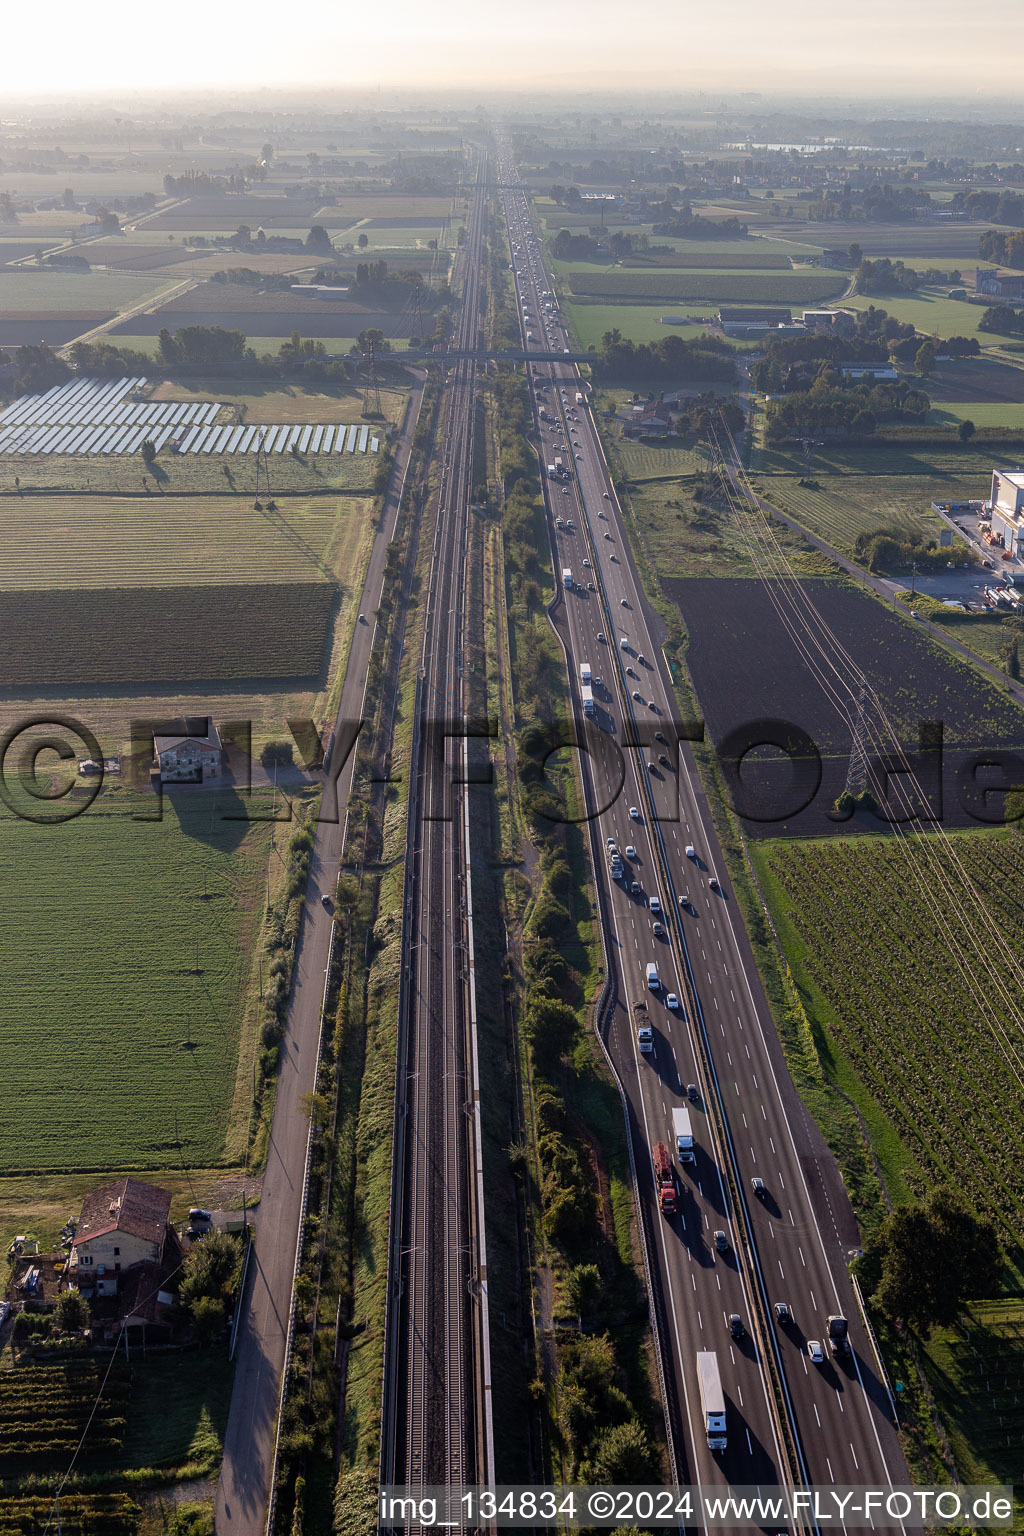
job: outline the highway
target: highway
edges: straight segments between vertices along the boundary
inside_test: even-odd
[[[579,755],[592,817],[590,836],[617,999],[603,1038],[625,1095],[641,1199],[676,1476],[700,1484],[909,1482],[885,1390],[846,1269],[859,1234],[839,1173],[790,1080],[692,756],[674,724],[677,710],[658,638],[662,626],[643,598],[598,433],[574,364],[531,364],[539,452],[551,518],[552,566],[573,573],[551,613],[565,650],[577,722],[589,750]],[[524,193],[503,193],[524,342],[549,354],[568,344]],[[672,1108],[686,1104],[690,1083],[697,1163],[678,1165],[679,1215],[663,1218],[656,1203],[650,1149],[659,1139],[672,1148]],[[728,1405],[728,1448],[708,1451],[694,1365],[697,1350],[716,1350]],[[639,1051],[630,1005],[642,996],[655,1023],[655,1051],[646,1057]],[[849,1319],[852,1354],[843,1360],[829,1352],[827,1318],[838,1313]],[[592,669],[596,717],[584,720],[579,668],[586,661]],[[625,854],[625,880],[610,877],[607,839]],[[661,981],[657,993],[647,989],[644,968],[653,960]],[[742,1317],[744,1335],[733,1340],[727,1320],[734,1311]],[[791,1308],[792,1323],[780,1325],[773,1310],[779,1301]],[[807,1345],[821,1340],[825,1359],[812,1363]],[[783,1412],[777,1415],[770,1378],[781,1384]],[[561,459],[566,473],[549,479],[545,468]],[[752,1179],[764,1181],[764,1199],[754,1197]],[[503,164],[500,180],[514,180],[514,166]],[[714,1232],[725,1233],[725,1251],[716,1248]]]
[[[465,649],[469,502],[472,483],[476,362],[460,357],[446,388],[439,445],[433,454],[438,483],[415,708],[406,862],[389,1263],[381,1467],[382,1482],[421,1486],[486,1482],[493,1478],[485,1233],[483,1229],[479,1097],[475,1089],[475,1034],[467,793],[457,787],[466,703]],[[454,346],[471,352],[476,336],[483,269],[484,196],[475,190],[461,262],[462,297]]]

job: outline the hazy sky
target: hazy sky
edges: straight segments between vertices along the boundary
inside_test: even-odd
[[[44,5],[8,0],[4,8],[5,90],[22,94],[273,85],[398,86],[522,87],[549,90],[655,87],[801,90],[814,96],[835,92],[838,103],[863,92],[899,98],[952,90],[960,98],[997,100],[1002,89],[1017,94],[994,63],[1024,57],[1024,4],[1019,0],[991,0],[978,11],[944,0],[792,0],[641,0],[447,0],[435,6],[420,0],[390,0],[378,5],[316,0],[293,6],[257,1],[151,7],[138,0],[50,0]]]

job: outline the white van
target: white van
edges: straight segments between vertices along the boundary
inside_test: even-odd
[[[658,991],[660,988],[660,981],[657,966],[654,962],[649,962],[646,967],[646,979],[648,987],[651,991]]]

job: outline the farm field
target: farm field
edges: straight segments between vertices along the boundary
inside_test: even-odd
[[[185,1161],[211,1167],[239,1150],[230,1122],[243,1014],[271,853],[272,823],[223,820],[246,811],[235,790],[184,786],[165,793],[162,822],[134,820],[155,810],[154,797],[122,790],[105,793],[86,813],[55,828],[4,816],[0,855],[5,900],[0,917],[0,933],[8,961],[0,1021],[6,1088],[0,1106],[0,1168],[7,1170],[150,1168],[163,1167],[181,1139]],[[88,918],[70,923],[66,876],[72,869]],[[86,1095],[91,1109],[69,1129],[68,1105]],[[47,976],[47,1007],[39,1009],[38,976]],[[254,797],[254,807],[270,800],[266,794]]]
[[[326,673],[338,588],[332,580],[168,586],[94,587],[0,591],[0,624],[5,637],[4,685],[6,689],[44,688],[71,691],[82,686],[160,685],[248,679],[314,678]]]
[[[247,308],[235,308],[229,300],[219,309],[210,305],[201,309],[181,309],[166,307],[131,317],[112,327],[110,338],[133,338],[126,343],[130,348],[136,345],[135,337],[156,336],[164,326],[173,332],[182,327],[220,325],[226,328],[281,341],[297,331],[304,337],[315,336],[327,343],[352,342],[362,329],[379,328],[390,342],[399,336],[407,341],[416,322],[411,309],[369,310],[344,300],[330,302],[300,297],[290,304],[287,295],[265,294],[249,299]],[[228,285],[214,285],[222,291],[230,291]]]
[[[146,400],[186,402],[212,400],[220,402],[225,410],[234,409],[240,419],[249,423],[330,422],[355,422],[361,419],[362,393],[345,386],[290,384],[279,379],[245,381],[245,388],[239,389],[237,380],[227,380],[212,377],[189,382],[182,380],[153,382],[148,389]],[[381,385],[382,414],[390,421],[399,422],[404,410],[406,391]],[[373,428],[375,434],[382,430],[379,425]]]
[[[798,448],[754,448],[752,455],[755,470],[769,474],[806,475],[819,479],[824,475],[908,476],[921,481],[936,481],[949,487],[939,496],[929,483],[921,489],[922,499],[961,499],[953,494],[961,482],[971,485],[970,497],[986,496],[991,485],[992,451],[983,445],[952,442],[933,447],[904,446],[896,442],[880,441],[870,446],[845,444],[837,441],[815,447],[809,471]]]
[[[944,408],[948,401],[987,404],[1024,403],[1024,368],[992,358],[981,358],[942,362],[927,380],[926,391],[936,404]]]
[[[742,533],[734,518],[711,503],[692,504],[692,488],[681,479],[641,479],[629,485],[629,499],[646,546],[664,583],[669,584],[673,578],[722,576],[747,577],[755,575]],[[780,536],[799,568],[821,573],[834,571],[834,565],[821,555],[801,553],[806,547],[801,539],[780,529]]]
[[[1024,1232],[1024,1169],[1020,1156],[1019,1081],[1004,1044],[1017,1032],[1011,1009],[1021,1007],[1020,984],[1009,968],[1002,972],[1011,1003],[1004,1004],[995,988],[985,988],[990,1015],[965,977],[984,973],[991,939],[969,905],[969,920],[947,911],[944,942],[936,943],[935,890],[941,880],[968,880],[990,913],[1003,941],[1017,954],[1024,934],[1019,832],[974,830],[940,841],[936,836],[827,838],[810,843],[772,842],[757,849],[757,862],[786,954],[807,1007],[851,1065],[906,1150],[905,1178],[916,1194],[941,1181],[965,1190],[974,1206],[991,1214],[1018,1249]],[[953,932],[963,966],[951,951]]]
[[[669,255],[665,255],[654,249],[649,253],[640,251],[620,259],[620,265],[626,269],[651,267],[694,268],[704,271],[753,270],[792,271],[790,255],[757,249],[752,251],[713,253],[707,251],[693,252],[686,249],[684,242],[674,242]],[[651,245],[656,248],[664,243],[656,236]]]
[[[822,246],[844,249],[852,242],[858,242],[867,257],[886,255],[894,259],[903,259],[913,266],[908,253],[914,252],[919,260],[938,265],[944,262],[963,269],[974,264],[981,235],[991,225],[981,222],[912,223],[905,225],[854,223],[846,224],[830,223],[826,226],[794,222],[794,238],[816,241]]]
[[[0,312],[11,319],[23,314],[59,313],[66,311],[102,312],[112,314],[158,297],[181,279],[119,272],[77,272],[0,270]]]
[[[39,312],[23,312],[11,318],[0,312],[0,346],[9,348],[43,342],[55,348],[62,346],[86,334],[113,318],[115,312],[110,310],[90,311],[73,310],[60,312],[50,310]]]
[[[569,278],[569,289],[576,295],[624,299],[677,300],[706,300],[712,303],[798,305],[815,303],[838,296],[847,286],[847,278],[842,274],[819,272],[673,272],[666,269],[656,273],[619,270],[611,272],[572,272]]]
[[[971,1302],[959,1328],[938,1330],[921,1348],[924,1370],[950,1438],[959,1473],[965,1482],[1024,1483],[1024,1438],[1019,1409],[1024,1383],[1024,1306],[1019,1299]],[[1014,1530],[1024,1530],[1024,1514],[1018,1498]]]
[[[976,427],[1024,428],[1024,403],[1006,403],[998,404],[974,401],[956,402],[945,400],[933,408],[926,419],[929,424],[946,425],[956,425],[965,420],[971,420]]]
[[[976,338],[983,349],[999,345],[999,338],[992,334],[979,330],[978,324],[985,311],[983,306],[947,298],[945,290],[923,288],[911,296],[867,296],[859,295],[843,301],[845,307],[864,309],[873,304],[901,321],[912,322],[920,333],[945,338],[956,335]]]
[[[667,335],[674,333],[690,336],[701,327],[697,323],[697,317],[708,315],[708,306],[665,308],[655,308],[649,304],[629,304],[607,305],[584,303],[571,303],[567,305],[569,318],[582,348],[600,347],[604,332],[617,327],[623,335],[637,343],[661,340]],[[666,313],[677,313],[691,316],[687,325],[663,325],[660,316]]]
[[[347,227],[365,221],[374,221],[382,226],[394,224],[400,226],[407,221],[415,219],[425,225],[438,224],[449,214],[455,220],[462,210],[463,200],[456,200],[453,213],[453,199],[449,197],[427,196],[367,192],[343,197],[331,204],[320,207],[315,214],[314,221],[330,230]]]
[[[801,486],[797,476],[772,475],[759,482],[766,500],[844,553],[852,554],[857,535],[887,526],[930,537],[946,525],[930,508],[931,499],[965,499],[976,490],[944,481],[923,484],[912,477],[890,476],[812,474],[818,489]]]
[[[5,455],[0,458],[0,496],[17,494],[15,480],[20,479],[21,493],[67,493],[123,496],[126,489],[125,460],[119,456],[89,455]],[[250,504],[255,488],[256,464],[253,455],[181,455],[164,451],[149,470],[140,457],[134,461],[133,473],[138,475],[139,494],[147,494],[141,479],[147,478],[151,505],[158,492],[168,495],[237,495]],[[334,491],[350,495],[370,491],[377,455],[353,453],[299,457],[287,453],[275,456],[270,464],[274,497],[319,494]]]
[[[747,828],[754,837],[811,836],[856,829],[853,823],[836,823],[828,814],[845,783],[852,726],[807,664],[762,583],[694,579],[664,581],[665,588],[679,607],[689,634],[687,662],[712,740],[718,745],[732,729],[766,718],[784,719],[808,734],[820,753],[823,777],[810,796],[793,794],[789,763],[748,758],[742,775]],[[972,753],[987,750],[1024,748],[1024,712],[968,664],[929,639],[913,622],[844,580],[774,581],[773,590],[785,606],[797,601],[816,609],[846,652],[845,677],[859,669],[885,705],[891,725],[906,748],[917,751],[919,721],[942,721],[944,731],[943,813],[947,827],[978,824],[961,802],[955,774]],[[872,752],[894,750],[888,737],[877,736]],[[886,824],[871,814],[867,826],[881,829]],[[840,681],[829,671],[834,688]]]
[[[316,582],[333,577],[347,582],[357,565],[370,508],[365,498],[344,496],[291,497],[278,503],[278,512],[256,512],[249,498],[166,496],[158,507],[147,497],[81,497],[34,495],[0,500],[5,536],[0,556],[0,595],[25,589],[206,586],[261,582]]]
[[[682,444],[677,438],[644,442],[619,441],[615,450],[627,479],[633,483],[646,480],[664,480],[697,473],[704,468],[704,460],[693,448]]]

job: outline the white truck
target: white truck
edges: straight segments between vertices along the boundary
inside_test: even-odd
[[[698,1351],[696,1357],[702,1412],[704,1417],[708,1448],[712,1450],[725,1450],[727,1445],[725,1400],[721,1384],[716,1352],[710,1351]]]
[[[583,392],[577,391],[575,395],[575,403],[578,405],[584,405],[584,397]]]
[[[695,1157],[693,1135],[689,1112],[686,1107],[677,1107],[672,1110],[673,1130],[677,1152],[681,1162],[695,1162]]]
[[[660,981],[657,966],[653,961],[646,964],[646,977],[647,985],[650,990],[655,992],[660,990]]]
[[[563,584],[566,589],[572,590],[574,585],[572,572],[571,568],[566,567],[562,569],[562,576]]]
[[[582,684],[592,684],[592,674],[589,662],[584,661],[580,663],[580,679]]]
[[[646,1001],[642,998],[635,1001],[633,1005],[633,1010],[638,1048],[641,1053],[650,1054],[654,1052],[654,1036]]]
[[[584,683],[581,688],[583,710],[585,717],[594,717],[596,711],[596,707],[592,688],[589,683]]]
[[[553,463],[547,465],[547,474],[549,479],[559,479],[558,471]]]

